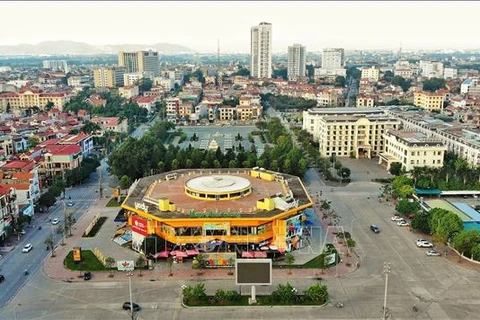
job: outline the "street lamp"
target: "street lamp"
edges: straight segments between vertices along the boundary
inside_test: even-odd
[[[385,274],[385,289],[384,296],[383,315],[383,320],[387,320],[386,319],[387,313],[386,315],[387,309],[387,299],[388,281],[388,276],[391,270],[391,266],[390,262],[385,262],[384,265],[383,271]]]
[[[131,319],[133,320],[135,319],[134,314],[133,304],[132,293],[132,284],[131,279],[133,275],[133,272],[128,270],[127,275],[129,279],[129,297],[130,303]]]

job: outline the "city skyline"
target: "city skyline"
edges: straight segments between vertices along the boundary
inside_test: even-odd
[[[5,34],[0,45],[35,44],[45,41],[69,40],[99,45],[169,43],[182,45],[200,53],[216,53],[219,38],[221,52],[250,53],[250,28],[263,21],[271,23],[274,29],[272,43],[274,53],[287,52],[287,47],[293,43],[301,43],[314,52],[331,47],[341,47],[347,50],[394,50],[402,46],[403,50],[434,49],[480,49],[480,40],[475,35],[477,18],[476,13],[480,8],[480,2],[304,2],[147,2],[2,2],[3,12],[22,12],[22,28],[14,28],[15,32]],[[16,13],[4,16],[4,25],[15,26],[18,22]],[[88,24],[76,23],[68,12],[87,19]],[[54,19],[44,19],[49,12],[62,12],[67,14],[56,15]],[[129,26],[120,29],[107,27],[112,24]],[[461,29],[456,27],[456,21],[462,21]],[[43,28],[42,32],[33,33],[39,26]],[[25,4],[31,7],[25,11]],[[246,15],[239,19],[239,13]],[[108,15],[109,10],[116,14]]]

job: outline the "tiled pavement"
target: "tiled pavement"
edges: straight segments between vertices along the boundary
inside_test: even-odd
[[[108,199],[98,199],[74,226],[72,237],[67,237],[65,246],[58,245],[53,258],[49,256],[44,260],[43,271],[48,277],[61,281],[83,281],[80,272],[66,269],[63,264],[64,258],[73,247],[79,246],[83,249],[92,249],[98,246],[105,256],[110,256],[118,260],[134,260],[139,254],[120,246],[111,241],[111,236],[115,233],[116,224],[112,222],[118,212],[118,207],[105,208]],[[228,269],[204,269],[199,276],[197,270],[192,270],[190,262],[182,264],[173,264],[173,276],[169,276],[169,270],[165,263],[158,264],[154,270],[137,271],[133,272],[140,278],[140,273],[145,281],[153,279],[159,280],[180,279],[225,279],[232,278]],[[289,271],[286,265],[273,271],[273,278],[303,278],[340,276],[355,270],[358,261],[355,255],[347,258],[344,254],[343,261],[337,267],[322,271],[313,269],[299,269],[293,268]],[[95,214],[109,217],[98,234],[92,238],[82,238],[82,234],[93,219]],[[122,279],[127,281],[127,277],[121,272],[115,271],[112,278],[110,272],[94,272],[92,281],[118,281]],[[304,263],[303,258],[310,260],[313,256],[299,252],[295,254],[297,263]],[[337,249],[341,252],[345,252],[346,248],[342,245],[337,244]]]

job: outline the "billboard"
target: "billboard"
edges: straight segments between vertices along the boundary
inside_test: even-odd
[[[236,253],[235,252],[231,253],[225,252],[211,252],[207,253],[203,253],[202,255],[204,259],[205,263],[205,267],[228,267],[232,266],[235,264],[231,265],[230,263],[232,260],[235,261],[236,257]]]
[[[147,224],[148,226],[147,220],[142,218],[142,217],[135,215],[133,215],[132,218],[132,232],[133,232],[146,236],[148,235]]]
[[[235,277],[236,285],[272,285],[272,259],[236,259],[235,272]]]
[[[81,252],[81,248],[79,247],[74,247],[73,250],[73,258],[74,262],[81,262],[82,260]]]
[[[120,260],[122,261],[117,261],[117,270],[120,271],[133,271],[134,269],[135,264],[133,260]]]

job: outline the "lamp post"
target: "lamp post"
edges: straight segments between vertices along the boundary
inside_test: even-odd
[[[131,279],[133,275],[133,272],[128,270],[127,275],[129,279],[129,295],[130,305],[131,319],[133,320],[135,319],[134,314],[133,304],[132,293],[132,284]]]
[[[383,315],[383,320],[386,320],[387,303],[387,299],[388,281],[388,277],[391,270],[391,266],[390,262],[385,262],[384,265],[383,271],[385,274],[385,289],[384,296]]]

